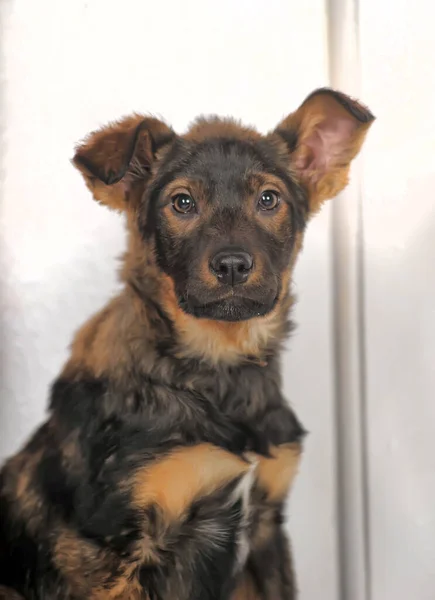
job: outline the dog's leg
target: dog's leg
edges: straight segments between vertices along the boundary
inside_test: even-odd
[[[93,600],[124,600],[128,598],[158,598],[162,600],[229,600],[240,572],[245,565],[249,549],[250,504],[256,464],[210,444],[200,444],[195,446],[179,447],[136,470],[134,475],[121,483],[139,528],[134,540],[126,548],[126,554],[119,566],[119,575],[111,578],[101,578],[101,583],[93,586],[87,597]],[[69,582],[86,568],[83,540],[76,540],[77,552],[72,552],[71,542],[64,535],[55,551],[58,566]]]
[[[251,529],[251,548],[246,567],[231,600],[296,600],[296,588],[289,545],[282,526],[284,501],[296,474],[300,458],[300,446],[296,444],[287,444],[270,449],[271,458],[259,457],[256,485],[253,492],[253,517]]]
[[[293,600],[297,599],[297,593],[289,544],[286,536],[281,528],[277,528],[271,537],[259,548],[254,549],[249,556],[247,565],[230,600]]]
[[[135,503],[143,506],[152,501],[157,504],[165,522],[164,528],[157,537],[167,556],[167,561],[156,568],[144,569],[142,583],[145,589],[157,590],[161,599],[168,600],[228,600],[238,575],[245,565],[249,550],[250,501],[255,475],[256,463],[247,462],[221,449],[205,444],[190,448],[182,448],[136,478]]]
[[[3,489],[2,520],[5,546],[0,561],[0,580],[6,587],[1,588],[0,600],[24,600],[11,589],[17,585],[25,597],[41,600],[84,598],[91,600],[209,600],[228,600],[234,588],[236,577],[245,564],[248,548],[249,511],[255,464],[213,445],[205,444],[177,447],[158,456],[148,455],[148,460],[135,456],[127,466],[108,461],[98,474],[100,486],[86,487],[79,498],[81,513],[77,511],[75,526],[57,518],[46,531],[34,517],[34,505],[29,502],[39,499],[43,517],[48,521],[52,505],[42,499],[27,482],[32,482],[35,476],[29,467],[24,481],[26,505],[16,491],[14,472],[7,471],[7,490]],[[33,548],[40,543],[40,564],[48,565],[47,571],[33,569],[32,563],[26,563],[26,548]],[[10,531],[25,531],[27,545],[21,547],[6,535]],[[59,478],[54,482],[58,490],[63,480]],[[1,559],[9,557],[7,565]],[[87,496],[90,505],[84,505]]]

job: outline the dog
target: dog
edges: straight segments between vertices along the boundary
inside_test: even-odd
[[[358,153],[375,116],[363,105],[337,90],[319,88],[266,136],[231,119],[198,118],[185,135],[178,135],[160,119],[134,114],[91,134],[77,148],[73,161],[96,201],[125,214],[129,238],[121,272],[123,290],[77,331],[68,361],[51,388],[48,418],[22,450],[6,462],[0,476],[0,598],[120,600],[295,600],[297,592],[289,545],[283,525],[283,508],[299,464],[305,431],[282,394],[279,361],[281,346],[291,330],[291,278],[307,224],[326,200],[335,196],[346,186],[351,162]]]

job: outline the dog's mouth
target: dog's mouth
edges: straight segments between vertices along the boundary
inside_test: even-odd
[[[222,321],[236,322],[248,320],[257,317],[263,317],[272,311],[276,304],[278,299],[278,293],[271,301],[263,302],[240,296],[233,296],[205,303],[199,303],[192,298],[179,297],[179,306],[185,312],[198,318]]]

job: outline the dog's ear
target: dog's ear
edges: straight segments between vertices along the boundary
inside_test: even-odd
[[[290,165],[302,183],[307,187],[310,201],[310,214],[315,213],[326,199],[336,196],[348,184],[348,174],[351,162],[359,152],[368,130],[375,118],[369,110],[358,102],[342,93],[323,87],[309,95],[300,107],[281,122],[275,131],[287,144],[291,157]]]
[[[125,210],[132,187],[138,183],[146,181],[149,176],[153,162],[159,150],[174,139],[175,134],[167,125],[157,119],[134,114],[91,133],[76,149],[75,155],[72,161],[82,174],[88,187],[96,200],[116,210]]]

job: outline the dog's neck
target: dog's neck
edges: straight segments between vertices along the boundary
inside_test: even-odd
[[[205,361],[212,365],[234,365],[247,361],[253,361],[259,364],[266,364],[269,356],[275,352],[287,333],[286,322],[291,302],[288,292],[284,293],[277,309],[265,316],[238,322],[229,322],[201,319],[185,313],[178,304],[172,284],[168,279],[167,284],[167,291],[161,301],[165,311],[169,316],[174,329],[176,342],[174,353],[176,357],[197,359]]]
[[[212,369],[238,366],[248,362],[263,366],[275,356],[291,328],[289,313],[293,301],[288,289],[288,282],[284,282],[282,296],[275,309],[268,315],[241,322],[223,322],[197,318],[187,314],[179,307],[171,279],[160,271],[151,257],[141,259],[140,263],[127,256],[122,273],[125,288],[108,305],[95,315],[78,331],[73,343],[71,356],[65,368],[67,374],[85,371],[99,377],[103,376],[126,379],[134,372],[170,379],[171,364],[181,361],[203,363]]]

